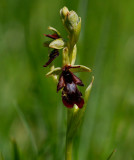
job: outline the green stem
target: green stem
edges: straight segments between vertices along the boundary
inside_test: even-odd
[[[65,160],[72,160],[72,148],[73,144],[72,139],[70,139],[66,137],[66,147]]]
[[[66,139],[66,147],[65,156],[65,160],[72,160],[72,151],[73,141],[73,137],[72,139],[69,135],[70,123],[72,118],[73,110],[74,109],[68,109],[67,112],[67,124]]]

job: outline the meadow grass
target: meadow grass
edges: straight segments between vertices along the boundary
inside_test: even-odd
[[[61,94],[56,94],[56,86],[51,79],[44,77],[48,70],[42,67],[47,59],[48,50],[43,47],[43,43],[46,39],[43,34],[47,32],[47,27],[50,25],[61,31],[64,36],[66,33],[62,28],[60,21],[59,11],[63,6],[67,6],[71,10],[75,10],[82,18],[82,30],[78,46],[78,51],[77,62],[92,68],[95,79],[92,91],[82,126],[74,141],[74,149],[73,160],[106,160],[115,148],[116,150],[111,160],[134,160],[134,124],[134,53],[134,23],[133,19],[134,11],[134,1],[130,0],[108,1],[78,0],[67,1],[63,0],[57,1],[51,0],[47,1],[39,0],[20,1],[12,0],[1,0],[0,3],[0,152],[2,153],[1,160],[20,160],[56,160],[64,159],[66,123],[66,110],[61,101]],[[78,77],[82,77],[86,87],[91,80],[91,75],[82,72]],[[57,64],[61,63],[61,56],[55,60]],[[13,137],[14,141],[11,140]]]

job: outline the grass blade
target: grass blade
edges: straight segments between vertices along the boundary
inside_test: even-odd
[[[31,131],[29,126],[27,122],[23,113],[17,105],[15,105],[16,110],[25,128],[28,134],[31,141],[34,153],[37,155],[38,153],[37,145],[36,144],[32,131]]]
[[[4,157],[2,153],[0,153],[0,160],[4,160]]]
[[[112,152],[107,159],[108,160],[110,160],[113,155],[116,151],[117,150],[113,150]]]
[[[10,140],[12,141],[13,151],[13,160],[20,160],[19,151],[17,144],[15,140],[15,139]]]

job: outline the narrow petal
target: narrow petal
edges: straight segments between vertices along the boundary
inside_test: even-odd
[[[65,86],[65,84],[63,76],[61,74],[58,85],[57,86],[57,92]]]
[[[55,49],[50,53],[49,58],[49,60],[47,61],[45,65],[43,65],[43,67],[47,67],[58,55],[59,57],[59,53],[57,49]]]
[[[54,33],[55,34],[50,35],[52,34],[44,34],[45,36],[51,38],[52,39],[56,39],[60,38],[58,34]]]
[[[83,82],[76,76],[72,73],[72,75],[74,83],[80,86],[84,86]]]

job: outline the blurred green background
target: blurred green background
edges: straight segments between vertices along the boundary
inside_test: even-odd
[[[83,64],[93,69],[92,74],[86,73],[81,73],[79,76],[83,81],[86,87],[90,82],[93,74],[95,78],[90,99],[87,108],[83,123],[74,141],[74,147],[73,160],[106,160],[109,154],[116,148],[116,152],[112,158],[114,160],[134,160],[134,1],[132,0],[95,1],[91,0],[47,0],[0,0],[0,150],[5,158],[5,160],[9,160],[13,159],[13,154],[12,139],[15,139],[18,146],[21,160],[64,160],[65,133],[66,129],[66,110],[61,101],[61,93],[56,94],[56,86],[51,78],[46,78],[45,75],[49,69],[41,67],[48,60],[48,49],[43,47],[43,42],[48,39],[44,37],[43,33],[50,33],[46,28],[51,25],[61,31],[62,35],[67,36],[60,19],[59,11],[63,6],[67,6],[71,10],[75,10],[82,19],[82,29],[78,45],[78,49],[77,64]],[[56,66],[61,66],[61,55],[55,60]]]

